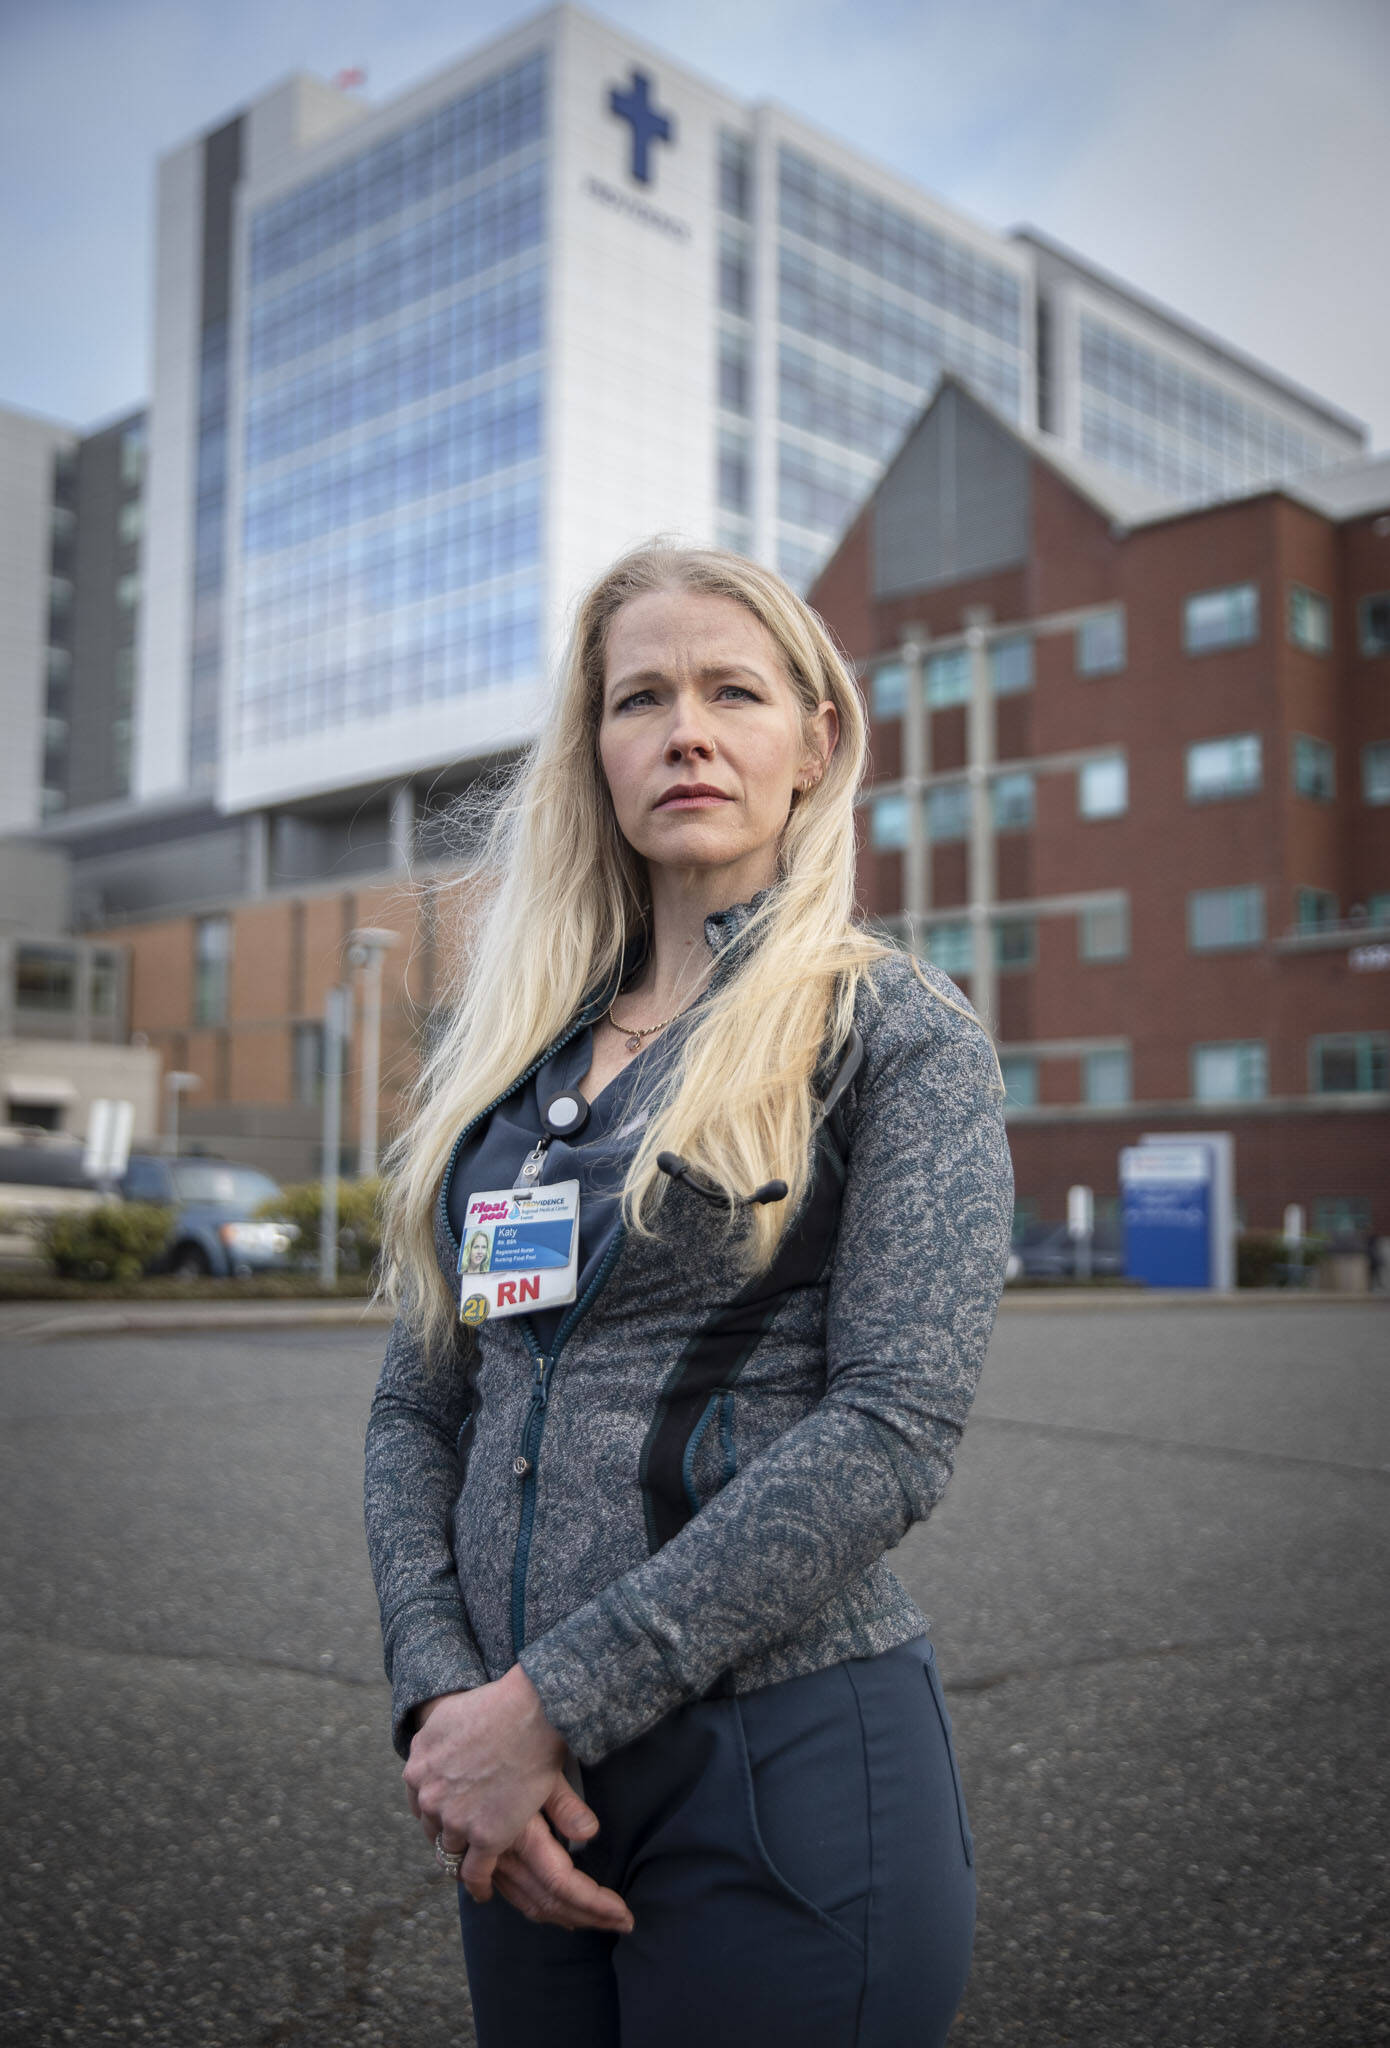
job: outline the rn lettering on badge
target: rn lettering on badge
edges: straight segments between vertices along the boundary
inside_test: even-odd
[[[528,1301],[538,1300],[540,1291],[540,1275],[511,1280],[502,1280],[497,1283],[497,1306],[518,1306]]]

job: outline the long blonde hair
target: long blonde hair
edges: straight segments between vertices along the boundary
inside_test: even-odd
[[[650,915],[645,865],[621,834],[600,762],[598,739],[609,627],[620,608],[639,594],[674,588],[731,598],[748,608],[775,640],[806,727],[816,706],[828,698],[839,717],[839,740],[815,789],[795,797],[780,843],[777,878],[739,938],[739,954],[696,1011],[682,1051],[657,1093],[622,1193],[623,1220],[634,1233],[652,1235],[667,1183],[656,1156],[669,1148],[732,1199],[773,1176],[787,1181],[786,1201],[753,1208],[738,1257],[750,1276],[768,1266],[806,1187],[817,1104],[812,1085],[818,1064],[849,1035],[859,979],[892,945],[854,924],[855,802],[867,761],[865,720],[858,688],[822,621],[776,575],[739,555],[655,543],[619,559],[580,602],[551,717],[495,808],[480,855],[454,885],[467,923],[445,1009],[450,1021],[421,1073],[410,1123],[391,1149],[387,1164],[384,1290],[432,1353],[447,1345],[456,1312],[434,1250],[434,1210],[459,1130],[498,1100],[562,1031],[597,984],[606,983]]]

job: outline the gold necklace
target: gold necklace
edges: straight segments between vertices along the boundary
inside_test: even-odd
[[[625,1034],[625,1049],[630,1052],[640,1051],[644,1039],[665,1029],[690,1007],[700,991],[698,987],[682,1006],[670,1017],[649,1027],[642,1028],[628,1027],[618,1024],[613,1015],[613,1008],[623,992],[619,992],[605,1014],[607,1020],[615,1030]],[[706,967],[705,975],[711,970]]]

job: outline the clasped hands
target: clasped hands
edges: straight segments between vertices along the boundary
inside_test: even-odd
[[[576,1868],[563,1840],[585,1843],[598,1831],[598,1819],[564,1777],[565,1741],[546,1719],[539,1695],[519,1664],[500,1679],[470,1691],[441,1695],[421,1708],[404,1775],[411,1808],[432,1843],[442,1834],[445,1850],[465,1855],[458,1877],[476,1903],[487,1902],[495,1890],[532,1921],[619,1933],[630,1931],[634,1921],[621,1897]]]

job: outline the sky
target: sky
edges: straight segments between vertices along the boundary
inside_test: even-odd
[[[1390,0],[699,0],[605,0],[593,10],[746,99],[772,98],[991,227],[1031,224],[1367,423],[1376,449],[1390,449],[1390,291],[1385,194],[1390,156]],[[90,428],[147,396],[154,161],[292,71],[364,70],[366,99],[379,103],[538,10],[533,4],[447,0],[0,0],[0,402]]]

